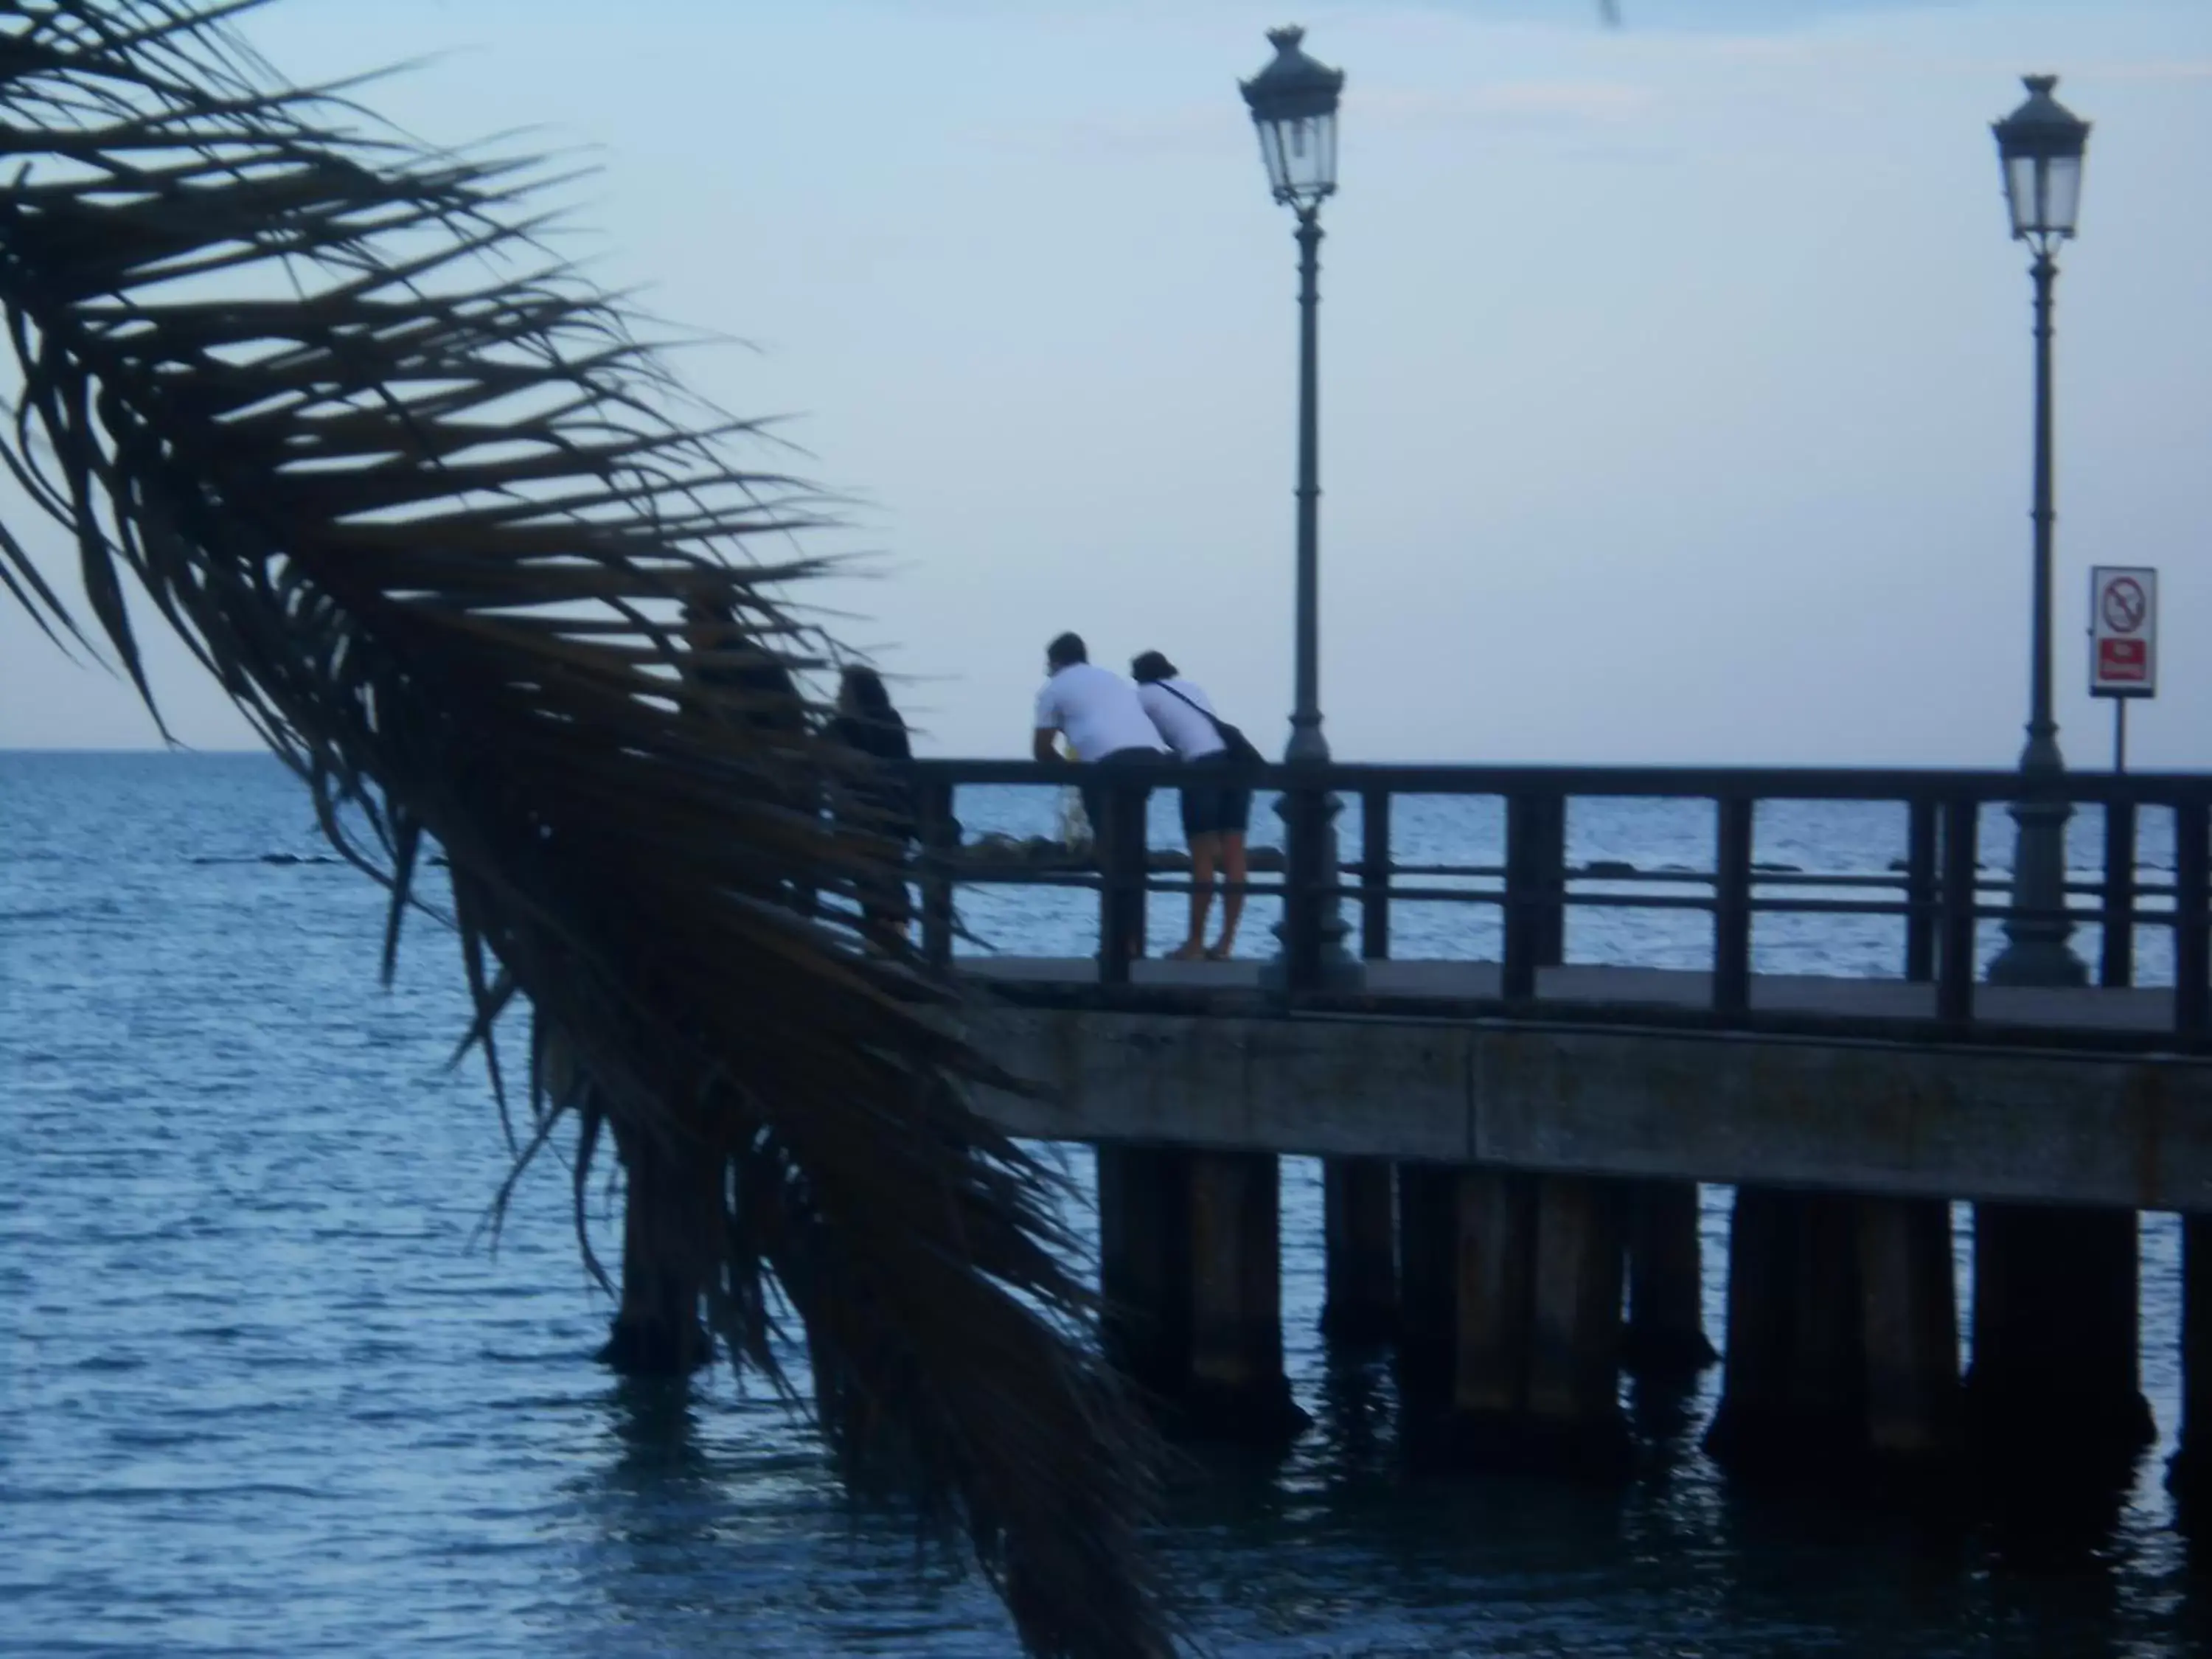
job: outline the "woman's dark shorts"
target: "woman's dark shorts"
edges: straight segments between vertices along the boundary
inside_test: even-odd
[[[1186,837],[1228,833],[1243,834],[1248,830],[1251,797],[1250,789],[1206,781],[1185,783],[1181,789],[1181,820]],[[1224,772],[1231,763],[1224,750],[1187,763],[1187,775]]]

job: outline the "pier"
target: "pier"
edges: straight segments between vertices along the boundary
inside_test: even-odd
[[[1709,1274],[1724,1276],[1729,1334],[1709,1452],[1744,1474],[1929,1476],[1960,1462],[2124,1469],[2152,1437],[2138,1382],[2137,1214],[2179,1211],[2187,1222],[2185,1417],[2171,1480],[2185,1500],[2212,1490],[2212,1269],[2200,1216],[2212,1216],[2212,1066],[2207,835],[2212,777],[2070,775],[2036,783],[2033,805],[2104,830],[2099,877],[2069,881],[2063,915],[2019,912],[1978,857],[1982,811],[2021,799],[2019,773],[1324,766],[1255,771],[1293,829],[1285,875],[1249,884],[1284,908],[1275,960],[1179,963],[1136,957],[1145,896],[1188,888],[1133,851],[1134,800],[1115,810],[1124,831],[1103,871],[1032,870],[963,849],[959,792],[978,785],[1065,786],[1070,769],[1019,763],[923,763],[925,951],[977,990],[971,1033],[1036,1091],[993,1098],[988,1109],[1020,1136],[1095,1146],[1108,1339],[1138,1382],[1201,1431],[1278,1438],[1304,1420],[1282,1377],[1276,1160],[1287,1153],[1324,1159],[1328,1334],[1346,1343],[1395,1345],[1407,1403],[1455,1454],[1482,1465],[1620,1470],[1629,1462],[1620,1377],[1680,1378],[1715,1360],[1700,1315]],[[953,949],[959,888],[996,884],[1072,886],[1096,896],[1097,953],[1024,960]],[[1710,860],[1669,871],[1566,860],[1577,803],[1605,798],[1702,801],[1712,816]],[[1884,802],[1899,810],[1901,855],[1890,870],[1823,872],[1759,858],[1760,814],[1781,803]],[[1892,974],[1854,978],[1753,971],[1769,917],[1886,917],[1897,942]],[[1573,961],[1571,916],[1583,908],[1686,913],[1711,942],[1702,967]],[[1393,811],[1413,795],[1502,801],[1503,843],[1491,863],[1394,861]],[[2087,986],[1990,985],[1977,973],[1991,925],[2021,921],[2094,938]],[[1491,958],[1399,960],[1392,917],[1407,902],[1461,904],[1500,946]],[[1972,1204],[1972,1370],[1961,1370],[1951,1206]],[[1698,1194],[1711,1183],[1736,1190],[1726,1261],[1700,1252]],[[1337,876],[1307,833],[1357,811],[1361,846]],[[2140,824],[2171,814],[2171,866],[2139,864]],[[2171,983],[2137,984],[2141,940],[2170,940]]]

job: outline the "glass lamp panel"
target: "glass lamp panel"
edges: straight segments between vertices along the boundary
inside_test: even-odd
[[[1284,134],[1279,124],[1262,120],[1255,123],[1263,160],[1273,193],[1278,200],[1288,199],[1290,186],[1285,156]]]
[[[2003,159],[2005,189],[2013,234],[2016,238],[2027,236],[2033,230],[2039,210],[2039,196],[2037,161],[2031,156],[2010,156]]]
[[[2043,201],[2044,230],[2070,238],[2075,234],[2078,216],[2082,167],[2081,156],[2056,156],[2045,164]]]
[[[1309,205],[1333,192],[1335,180],[1335,117],[1332,114],[1288,118],[1274,123],[1281,171],[1273,174],[1277,193],[1285,199]]]

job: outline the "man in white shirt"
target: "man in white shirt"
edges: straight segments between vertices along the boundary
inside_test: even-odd
[[[1247,875],[1246,845],[1251,790],[1224,781],[1233,758],[1230,739],[1203,689],[1183,678],[1163,653],[1148,650],[1131,665],[1140,704],[1161,736],[1189,770],[1181,791],[1182,819],[1193,863],[1189,929],[1186,941],[1168,954],[1173,960],[1227,959],[1232,953],[1244,903]],[[1206,945],[1205,933],[1217,866],[1224,883],[1222,934],[1214,946]]]
[[[1085,641],[1071,631],[1054,639],[1047,649],[1048,679],[1036,696],[1032,754],[1039,762],[1056,759],[1055,738],[1063,733],[1085,768],[1117,770],[1157,765],[1169,756],[1132,683],[1108,670],[1089,664]],[[1085,805],[1100,853],[1102,869],[1110,868],[1119,852],[1111,839],[1108,788],[1103,781],[1082,784]],[[1150,784],[1135,785],[1134,816],[1140,837],[1133,855],[1142,859],[1141,824]],[[1129,939],[1141,941],[1142,895],[1134,894]]]
[[[1162,759],[1164,747],[1132,683],[1108,670],[1088,663],[1086,645],[1079,635],[1069,632],[1058,637],[1047,647],[1048,678],[1036,700],[1033,753],[1038,761],[1054,758],[1054,736],[1065,732],[1078,760],[1089,765]]]

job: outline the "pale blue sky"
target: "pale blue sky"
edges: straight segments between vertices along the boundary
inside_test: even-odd
[[[2008,239],[1988,122],[2018,101],[2021,70],[2061,72],[2060,97],[2093,122],[2081,240],[2065,252],[2059,295],[2059,688],[2069,760],[2106,764],[2110,720],[2082,695],[2085,571],[2097,561],[2163,568],[2164,693],[2133,725],[2140,764],[2212,766],[2212,6],[2201,0],[1622,0],[1626,30],[1598,28],[1595,0],[1346,0],[1304,10],[1313,52],[1347,70],[1340,177],[1323,252],[1323,702],[1343,758],[2009,763],[2025,702],[2030,357],[2025,253]],[[842,631],[878,650],[933,751],[1021,753],[1043,641],[1074,626],[1107,662],[1162,647],[1272,749],[1288,708],[1296,250],[1267,188],[1235,82],[1266,61],[1263,29],[1296,13],[1232,0],[1073,6],[1036,0],[635,0],[618,9],[538,0],[282,0],[251,31],[278,65],[305,79],[424,52],[444,56],[371,94],[393,118],[441,142],[525,125],[604,165],[578,198],[607,280],[643,283],[659,313],[752,343],[693,357],[695,382],[736,411],[788,413],[813,477],[860,495],[854,531],[823,544],[881,552],[883,574],[823,597],[864,615]],[[119,682],[67,665],[14,617],[0,617],[0,744],[146,745],[153,729]],[[210,747],[247,739],[179,651],[161,651],[158,681],[179,734]]]

